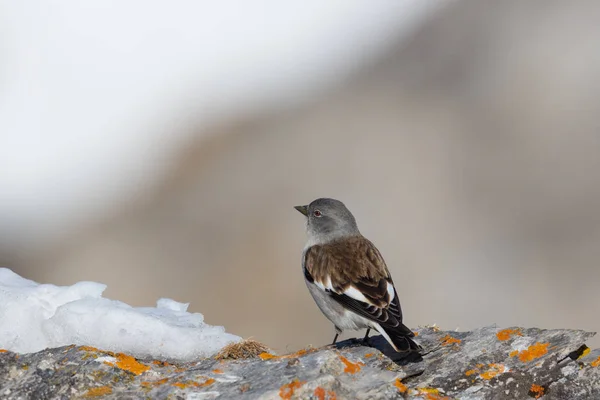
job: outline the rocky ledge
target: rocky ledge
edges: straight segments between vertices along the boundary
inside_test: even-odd
[[[190,363],[179,363],[154,360],[139,360],[124,354],[116,354],[89,347],[72,346],[45,350],[37,353],[20,355],[6,351],[0,351],[0,399],[69,399],[73,398],[156,399],[229,399],[233,398],[262,399],[505,399],[600,399],[600,350],[591,351],[584,344],[594,333],[575,330],[549,330],[517,328],[503,329],[487,327],[469,332],[442,331],[431,326],[417,330],[419,341],[425,349],[423,356],[398,357],[380,337],[372,338],[368,347],[350,340],[333,347],[311,348],[279,357],[265,351],[247,359],[205,359]]]

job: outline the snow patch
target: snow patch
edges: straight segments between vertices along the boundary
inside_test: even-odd
[[[189,304],[180,303],[170,299],[158,299],[156,307],[133,307],[125,303],[101,297],[106,285],[93,282],[79,282],[71,286],[57,286],[49,284],[42,284],[23,278],[7,268],[0,268],[0,348],[20,353],[30,353],[50,348],[74,344],[94,347],[104,350],[129,354],[139,358],[150,358],[173,359],[186,361],[213,355],[226,345],[242,338],[225,332],[223,327],[207,325],[202,314],[186,312]]]

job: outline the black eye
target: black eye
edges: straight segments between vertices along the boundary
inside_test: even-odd
[[[316,209],[313,213],[315,217],[321,217],[322,215],[321,211],[317,210]]]

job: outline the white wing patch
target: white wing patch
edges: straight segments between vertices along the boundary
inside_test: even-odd
[[[352,286],[350,286],[342,293],[354,299],[368,304],[372,304],[359,290]]]
[[[389,302],[387,303],[391,303],[393,300],[395,296],[395,290],[393,284],[390,282],[388,282],[387,285],[387,290],[389,297]]]
[[[322,290],[326,291],[327,290],[333,290],[333,289],[330,276],[329,278],[328,276],[326,282],[322,282],[315,280],[314,279],[314,284]]]
[[[364,296],[364,294],[353,286],[349,286],[342,294],[346,295],[358,301],[366,303],[370,305],[375,305],[369,300]],[[388,305],[392,302],[395,296],[395,291],[394,287],[392,283],[388,282],[387,285],[387,291],[389,298]]]

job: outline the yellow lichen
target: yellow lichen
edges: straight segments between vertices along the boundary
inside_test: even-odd
[[[471,370],[469,370],[465,372],[465,375],[468,376],[472,375],[477,373],[477,371],[473,369]]]
[[[499,331],[496,335],[498,340],[503,341],[509,340],[513,335],[523,336],[520,330],[518,329],[512,329],[508,328],[510,329],[504,329]]]
[[[345,367],[344,371],[345,373],[354,374],[360,371],[362,366],[366,365],[365,364],[361,362],[357,362],[355,363],[350,361],[345,357],[340,355],[340,360],[344,363]]]
[[[107,386],[100,386],[102,387],[97,387],[89,389],[84,395],[84,397],[96,397],[108,395],[112,393],[112,388]]]
[[[519,351],[517,350],[515,350],[509,353],[510,358],[511,357],[515,357],[514,356],[518,355]]]
[[[303,386],[306,382],[304,381],[300,381],[296,379],[291,382],[287,384],[281,386],[280,389],[279,394],[280,398],[287,400],[290,400],[294,394],[295,390],[298,389]]]
[[[548,349],[549,343],[540,343],[538,342],[530,346],[525,350],[520,351],[518,355],[520,361],[524,362],[528,362],[538,358],[548,353]]]

